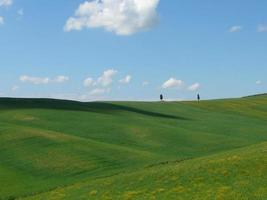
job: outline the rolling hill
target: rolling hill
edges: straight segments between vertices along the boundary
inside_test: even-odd
[[[22,99],[0,98],[0,199],[267,199],[267,156],[267,95],[236,99],[216,100],[199,102],[105,102],[83,103],[79,102],[48,99]]]

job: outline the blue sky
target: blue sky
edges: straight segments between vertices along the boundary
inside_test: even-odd
[[[75,99],[84,101],[95,100],[158,100],[161,93],[169,100],[194,99],[199,92],[204,99],[238,97],[267,91],[267,15],[266,11],[267,1],[263,0],[250,1],[246,0],[226,0],[222,1],[206,0],[202,1],[184,0],[104,0],[100,1],[68,0],[49,1],[45,0],[0,0],[0,96],[23,97],[45,97]]]

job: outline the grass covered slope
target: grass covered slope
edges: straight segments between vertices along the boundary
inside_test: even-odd
[[[126,173],[112,177],[97,180],[78,183],[68,187],[60,188],[50,192],[31,197],[25,199],[30,200],[65,199],[67,200],[78,199],[84,200],[91,199],[89,200],[99,199],[103,200],[112,199],[128,199],[139,200],[146,199],[171,199],[182,200],[187,199],[191,200],[194,199],[209,200],[213,199],[220,200],[263,200],[267,199],[267,142],[227,152],[226,152],[185,161],[161,164],[133,173],[127,174]]]
[[[101,186],[101,181],[110,176],[115,185],[120,177],[129,174],[129,180],[122,183],[118,182],[118,187],[113,190],[115,195],[124,195],[123,191],[128,191],[127,187],[134,189],[131,183],[139,185],[142,189],[142,184],[134,179],[135,175],[131,177],[131,173],[139,173],[144,177],[155,170],[153,166],[161,162],[191,159],[183,163],[190,163],[183,169],[189,174],[193,173],[192,168],[198,161],[194,159],[209,159],[209,155],[220,154],[242,147],[258,144],[267,140],[267,96],[260,96],[240,99],[197,102],[163,103],[127,102],[85,103],[44,99],[0,99],[0,198],[5,199],[11,197],[24,197],[41,194],[59,188],[65,191],[69,187],[78,185],[81,189],[81,195],[70,190],[70,195],[85,196],[90,192],[95,193],[90,187],[83,188],[82,184],[95,184]],[[108,191],[109,187],[105,187],[102,193],[96,188],[97,194],[102,195]],[[185,178],[185,182],[190,183],[189,179]],[[149,186],[144,184],[144,191]],[[97,183],[91,183],[94,179]]]

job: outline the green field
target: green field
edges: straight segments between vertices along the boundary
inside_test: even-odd
[[[153,199],[210,199],[215,200],[234,199],[263,200],[267,199],[267,95],[235,99],[205,101],[201,102],[112,102],[83,103],[79,102],[47,99],[16,99],[0,98],[0,199],[49,199]]]

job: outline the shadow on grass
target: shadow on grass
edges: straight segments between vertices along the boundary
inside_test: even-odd
[[[188,118],[177,116],[162,113],[154,112],[150,111],[123,105],[119,105],[111,103],[103,102],[94,102],[86,103],[74,101],[65,100],[45,99],[38,99],[16,98],[0,98],[0,110],[25,109],[47,109],[62,110],[77,111],[92,112],[106,114],[112,114],[115,112],[119,112],[123,111],[135,113],[148,116],[155,117],[173,119],[185,120],[189,120]]]

